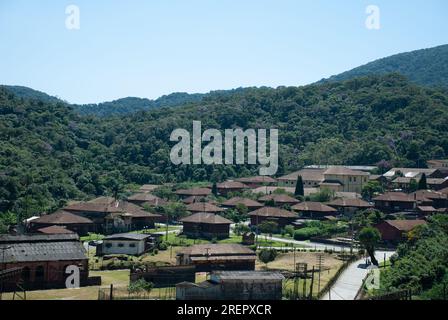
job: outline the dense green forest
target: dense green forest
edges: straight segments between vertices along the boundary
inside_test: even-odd
[[[382,75],[390,73],[399,73],[407,77],[414,83],[422,85],[448,88],[448,45],[443,45],[437,47],[409,52],[403,53],[380,59],[354,69],[332,77],[323,81],[338,81],[351,79],[362,76],[373,75]]]
[[[53,103],[17,97],[5,88],[0,88],[0,185],[1,213],[12,212],[27,216],[60,207],[67,199],[77,199],[110,193],[116,184],[219,180],[256,173],[258,168],[254,166],[173,166],[168,157],[173,143],[168,142],[171,133],[176,127],[191,130],[192,120],[202,120],[204,128],[278,128],[280,132],[280,175],[310,164],[371,164],[413,166],[422,165],[430,158],[448,157],[448,95],[443,91],[414,85],[400,75],[392,74],[384,76],[373,76],[346,81],[301,87],[253,88],[236,91],[232,94],[218,94],[204,98],[199,102],[180,107],[162,108],[126,116],[102,118],[91,116],[81,116],[70,106],[61,102]]]
[[[385,271],[381,273],[381,288],[379,293],[388,293],[400,290],[412,290],[413,294],[418,296],[423,299],[446,300],[448,292],[448,248],[446,244],[448,243],[448,217],[445,215],[438,215],[430,218],[428,225],[424,225],[413,231],[408,242],[400,245],[397,251],[397,255],[391,260],[392,266]]]

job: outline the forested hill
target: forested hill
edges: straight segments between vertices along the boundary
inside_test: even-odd
[[[122,117],[102,118],[80,116],[66,104],[20,99],[0,87],[0,212],[12,212],[27,216],[59,207],[67,200],[105,194],[126,183],[158,183],[166,181],[207,180],[221,180],[237,176],[256,173],[257,167],[225,166],[210,167],[192,166],[177,167],[170,163],[169,154],[172,144],[168,141],[172,130],[178,128],[191,129],[193,120],[202,120],[204,128],[278,128],[280,132],[280,166],[279,175],[307,164],[375,164],[383,160],[398,166],[411,166],[424,163],[427,159],[448,157],[448,95],[443,91],[414,85],[400,75],[361,78],[347,81],[301,87],[267,88],[254,88],[237,91],[232,94],[217,95],[183,107],[163,108]]]
[[[181,106],[190,103],[200,102],[204,96],[203,94],[174,93],[161,97],[155,100],[144,99],[142,98],[130,97],[108,102],[97,104],[73,105],[74,110],[83,115],[93,115],[103,117],[128,114],[134,113],[140,111],[146,111],[162,107],[166,107]]]
[[[0,88],[5,90],[8,91],[16,96],[16,97],[31,100],[37,100],[45,102],[51,103],[64,102],[57,97],[51,96],[43,92],[26,87],[22,86],[16,86],[0,85]]]
[[[351,79],[362,76],[375,75],[382,75],[390,73],[399,73],[407,77],[414,83],[427,86],[440,87],[448,88],[448,45],[443,45],[437,47],[409,52],[395,55],[381,59],[372,62],[341,74],[333,76],[323,81],[338,81]]]
[[[155,100],[144,99],[140,98],[130,97],[108,102],[97,104],[76,105],[72,105],[72,108],[81,115],[91,115],[103,117],[127,115],[141,111],[148,111],[160,108],[180,107],[185,105],[199,103],[205,99],[214,98],[221,96],[231,95],[238,92],[243,92],[246,88],[238,88],[231,90],[224,90],[214,91],[204,94],[195,93],[197,94],[182,93],[178,92],[163,96]]]

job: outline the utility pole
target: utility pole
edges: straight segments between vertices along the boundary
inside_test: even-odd
[[[319,293],[321,289],[321,274],[323,266],[324,258],[323,254],[319,254],[317,259],[318,259],[318,291]]]
[[[315,268],[313,265],[312,272],[311,285],[310,287],[309,300],[312,300],[313,298],[313,294],[314,278]]]

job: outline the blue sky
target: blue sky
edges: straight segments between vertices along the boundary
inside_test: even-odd
[[[129,96],[153,98],[176,91],[191,93],[250,86],[304,85],[344,71],[384,56],[448,43],[448,1],[444,0],[269,0],[161,0],[157,1],[129,0],[40,0],[0,0],[0,84],[23,85],[55,95],[73,103],[89,103],[106,101]],[[370,30],[365,27],[367,5],[377,5],[381,11],[381,30]],[[72,4],[80,8],[80,30],[69,30],[65,27],[66,7]]]

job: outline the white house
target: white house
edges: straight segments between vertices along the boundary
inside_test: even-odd
[[[122,254],[129,255],[141,255],[154,246],[152,235],[141,234],[127,233],[125,234],[117,234],[109,236],[103,239],[103,242],[98,253],[100,255]]]

